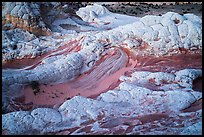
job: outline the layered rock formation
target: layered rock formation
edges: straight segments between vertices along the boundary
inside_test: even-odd
[[[14,112],[3,115],[3,128],[7,134],[48,134],[60,132],[67,134],[139,134],[196,134],[202,134],[202,123],[200,123],[202,117],[200,108],[193,112],[182,112],[182,110],[190,106],[194,102],[202,98],[202,93],[194,91],[190,88],[182,88],[178,85],[193,85],[183,79],[186,75],[186,79],[191,78],[195,78],[202,75],[200,70],[192,69],[186,69],[177,72],[174,74],[168,73],[141,71],[133,73],[132,76],[124,78],[120,77],[123,82],[114,90],[110,90],[102,94],[95,99],[85,98],[81,96],[76,96],[69,100],[64,102],[58,109],[44,108],[38,108],[31,111],[22,111]],[[159,90],[151,90],[142,86],[145,83],[149,83],[151,78],[155,78],[155,83],[162,85]],[[195,116],[189,122],[189,118],[193,115]],[[191,124],[196,124],[192,129],[190,126]],[[145,127],[152,128],[149,132]],[[180,83],[181,76],[183,84]],[[172,124],[167,122],[173,120]],[[150,125],[154,123],[157,126]],[[185,70],[189,73],[184,73]],[[16,124],[15,120],[19,121]],[[163,129],[167,130],[162,131]]]
[[[40,10],[40,5],[36,3],[30,2],[5,2],[4,4],[3,2],[2,13],[3,18],[4,16],[4,20],[3,24],[5,24],[5,22],[8,22],[12,24],[14,28],[20,28],[28,31],[31,32],[36,35],[50,35],[51,33],[51,31],[47,28],[45,24],[42,20]]]
[[[3,3],[4,17],[17,28],[9,30],[2,30],[3,59],[11,60],[8,57],[14,54],[15,62],[21,62],[18,65],[13,62],[4,67],[2,74],[2,107],[5,114],[2,115],[2,134],[91,134],[187,134],[202,134],[202,108],[200,104],[202,101],[202,88],[194,88],[196,79],[202,78],[202,51],[202,20],[197,16],[193,14],[187,14],[181,15],[174,12],[169,12],[160,16],[150,15],[139,18],[116,14],[112,13],[102,6],[96,4],[79,9],[76,13],[69,13],[63,16],[64,10],[58,17],[57,14],[68,6],[57,3],[41,3],[47,6],[52,5],[51,7],[59,10],[55,12],[48,9],[42,10],[39,3],[23,3]],[[36,37],[33,33],[37,35],[45,33],[22,27],[25,22],[15,26],[16,18],[22,18],[27,12],[30,17],[37,19],[33,25],[42,30],[47,25],[53,33],[48,36],[40,36]],[[66,24],[74,24],[81,29],[77,32],[72,27],[62,28]],[[41,23],[46,17],[41,18],[43,13],[51,18],[45,23]],[[17,61],[18,57],[23,59]],[[14,6],[9,8],[9,4]],[[36,51],[39,47],[38,55]],[[35,56],[32,60],[31,55]],[[124,23],[120,23],[122,19]],[[81,32],[85,30],[88,32]]]

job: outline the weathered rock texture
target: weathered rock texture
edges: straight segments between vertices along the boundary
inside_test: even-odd
[[[202,49],[202,20],[197,16],[193,14],[187,14],[181,15],[177,13],[173,12],[168,12],[162,16],[148,15],[143,17],[137,21],[133,23],[118,27],[108,31],[102,32],[104,33],[99,33],[94,36],[87,37],[87,39],[92,39],[85,41],[97,42],[103,40],[104,44],[120,45],[120,43],[125,45],[129,48],[136,49],[137,53],[142,54],[150,54],[159,56],[164,55],[170,55],[171,53],[175,54],[181,49],[191,50],[196,49]],[[112,14],[104,7],[96,4],[92,6],[88,6],[84,8],[80,8],[77,13],[83,20],[88,21],[97,20],[100,16]],[[140,52],[140,48],[146,49]],[[147,46],[144,46],[146,42]],[[95,16],[92,14],[95,13]]]
[[[15,28],[20,28],[28,31],[31,32],[36,35],[50,35],[51,33],[51,31],[47,28],[45,24],[42,20],[40,10],[40,6],[38,3],[30,2],[4,2],[6,3],[2,3],[2,15],[4,18],[3,24],[7,23],[5,22],[10,22],[13,26]]]
[[[114,25],[108,30],[104,29],[76,34],[64,35],[56,28],[58,32],[50,36],[41,37],[37,37],[32,33],[39,34],[44,33],[33,29],[29,29],[24,21],[27,19],[29,27],[37,28],[42,31],[46,26],[42,21],[40,3],[32,3],[16,2],[16,3],[3,3],[3,15],[5,19],[11,22],[16,29],[6,30],[2,31],[3,45],[4,51],[8,50],[7,54],[11,54],[19,48],[19,52],[24,55],[29,55],[36,49],[44,47],[49,48],[58,45],[60,48],[34,59],[32,65],[24,65],[19,69],[3,69],[2,76],[2,89],[3,93],[2,98],[3,108],[15,108],[9,113],[3,114],[2,119],[2,129],[3,134],[202,134],[202,108],[198,105],[192,109],[192,104],[202,102],[202,93],[193,89],[193,85],[195,80],[202,77],[201,53],[202,45],[202,20],[197,16],[193,14],[187,14],[181,15],[174,12],[169,12],[160,16],[149,15],[138,19],[130,18],[135,22],[122,25],[116,21],[119,25]],[[77,17],[85,25],[91,23],[107,25],[101,19],[115,18],[116,15],[108,11],[105,7],[95,4],[94,5],[79,9],[77,13],[84,21]],[[61,8],[60,3],[50,3],[52,7],[59,10],[55,13],[50,10],[49,14],[51,18],[46,24],[56,27],[60,24],[62,20],[53,21],[59,13],[60,19],[70,17],[71,13],[66,16],[59,12]],[[15,100],[21,97],[25,99],[20,101],[15,104]],[[32,85],[32,91],[25,90]],[[181,56],[189,56],[184,61]],[[123,15],[117,15],[117,17],[124,19]],[[35,103],[43,106],[36,108]],[[41,3],[46,6],[49,7],[49,3]],[[45,106],[51,104],[52,109]],[[31,104],[26,104],[26,99]],[[39,49],[40,54],[44,51]],[[175,57],[178,53],[180,56]],[[108,24],[112,25],[110,21]]]
[[[199,121],[202,119],[201,108],[199,108],[193,112],[182,112],[182,110],[189,107],[193,103],[202,98],[202,93],[194,91],[190,88],[182,89],[179,85],[180,77],[186,77],[185,79],[191,78],[193,79],[203,74],[200,70],[192,69],[186,69],[184,70],[178,71],[174,74],[157,72],[154,73],[146,71],[136,71],[129,77],[125,78],[115,90],[110,90],[102,94],[95,99],[86,98],[81,96],[76,96],[69,100],[64,102],[58,109],[44,108],[38,108],[31,111],[22,111],[14,112],[3,115],[2,119],[3,121],[2,127],[6,134],[55,134],[59,132],[72,135],[77,134],[200,134],[202,133],[202,123]],[[160,90],[151,90],[145,87],[143,87],[144,83],[149,83],[151,78],[155,78],[155,84],[161,84]],[[184,80],[182,84],[186,83],[191,85],[193,85]],[[192,120],[188,120],[190,116]],[[140,84],[136,84],[137,81]]]

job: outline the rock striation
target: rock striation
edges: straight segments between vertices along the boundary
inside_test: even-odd
[[[50,35],[51,33],[50,29],[48,28],[42,20],[40,8],[40,6],[38,3],[30,2],[3,2],[2,11],[3,20],[3,25],[7,22],[11,23],[12,24],[14,28],[20,28],[28,31],[36,35]]]
[[[164,128],[168,129],[162,133],[165,134],[186,134],[190,132],[193,135],[196,130],[198,135],[202,133],[202,124],[198,121],[202,119],[200,109],[195,112],[187,113],[189,112],[184,113],[182,110],[189,107],[193,102],[202,98],[202,93],[194,91],[191,89],[183,89],[180,87],[175,85],[177,76],[184,76],[183,71],[187,71],[194,75],[197,75],[199,70],[189,69],[184,70],[180,70],[173,74],[169,73],[152,72],[144,71],[143,72],[139,71],[133,72],[131,77],[126,77],[115,90],[110,90],[100,95],[95,99],[86,98],[81,96],[76,96],[71,99],[64,102],[58,109],[44,108],[38,108],[31,111],[22,111],[14,112],[3,115],[2,120],[2,124],[3,130],[6,130],[7,134],[26,134],[29,132],[33,134],[44,134],[55,133],[60,131],[64,131],[78,127],[82,127],[69,132],[69,134],[97,134],[98,131],[110,131],[106,133],[113,134],[120,129],[117,129],[123,125],[123,134],[128,134],[128,132],[133,131],[129,134],[132,134],[145,131],[144,127],[146,123],[142,117],[149,117],[154,115],[158,118],[148,122],[152,123],[155,121],[158,125],[157,130]],[[160,78],[159,81],[169,81],[168,85],[163,83],[163,88],[161,87],[160,91],[156,90],[151,90],[142,86],[144,82],[148,83],[150,78],[155,77]],[[168,126],[168,123],[164,124],[163,121],[165,118],[174,120],[174,123],[182,127],[175,129],[175,126]],[[179,116],[181,118],[192,116],[190,115],[196,114],[195,118],[191,122],[186,119],[182,122],[178,120]],[[80,130],[87,126],[89,126],[91,130]],[[158,134],[146,130],[146,134]],[[134,83],[137,79],[140,81],[139,85]],[[174,85],[175,89],[170,89]],[[158,75],[163,76],[161,77],[156,77]],[[15,120],[19,121],[16,124]],[[187,92],[184,90],[191,90]],[[23,122],[24,124],[18,125]],[[193,125],[193,128],[189,127]]]
[[[158,135],[163,134],[202,134],[202,108],[199,104],[202,100],[202,91],[198,91],[193,88],[195,80],[202,77],[201,53],[202,47],[202,19],[193,14],[187,14],[181,15],[174,12],[168,12],[160,16],[148,15],[141,18],[129,18],[125,25],[118,22],[116,17],[123,19],[128,19],[128,16],[123,16],[112,13],[102,6],[97,4],[81,8],[76,12],[77,16],[69,10],[64,11],[67,5],[62,6],[60,2],[49,3],[19,2],[6,2],[2,4],[3,14],[2,48],[3,60],[7,60],[16,59],[17,63],[21,59],[22,66],[14,68],[6,68],[2,70],[2,109],[6,110],[2,116],[2,134],[14,135],[19,134],[66,134],[74,135],[85,134],[154,134]],[[72,27],[71,31],[68,31],[73,24],[80,29],[84,27],[87,32],[75,31]],[[102,22],[103,19],[114,19],[114,22]],[[105,26],[109,25],[109,29],[99,26]],[[189,57],[182,61],[184,55]],[[40,105],[35,107],[37,101]],[[92,26],[91,23],[98,24]],[[38,36],[43,34],[48,36]],[[29,91],[29,86],[33,89]],[[43,6],[47,7],[42,10]],[[46,19],[45,15],[49,15]]]

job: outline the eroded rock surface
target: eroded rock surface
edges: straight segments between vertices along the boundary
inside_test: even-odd
[[[42,20],[40,10],[40,6],[38,3],[28,2],[4,2],[3,5],[2,14],[5,20],[5,22],[10,22],[15,28],[19,28],[30,31],[31,32],[37,35],[48,35],[51,33],[49,29],[47,28],[45,24]]]
[[[2,53],[4,63],[2,73],[2,101],[4,113],[2,116],[2,134],[57,134],[71,135],[84,134],[152,134],[156,135],[165,134],[177,135],[188,134],[202,134],[202,89],[199,84],[195,84],[198,78],[202,78],[202,19],[193,14],[187,14],[181,15],[174,12],[168,12],[160,16],[148,15],[141,18],[133,17],[112,13],[102,6],[97,4],[81,8],[75,13],[69,10],[68,5],[62,5],[58,2],[52,3],[16,2],[10,3],[3,3],[3,18],[11,22],[3,22],[5,26],[12,28],[2,30]],[[31,27],[36,27],[47,31],[46,24],[52,33],[48,36],[37,36],[36,32],[29,28],[25,27],[26,21],[31,22]],[[21,18],[23,23],[16,24]],[[46,6],[47,9],[42,10],[42,5]],[[55,8],[57,12],[49,10]],[[47,15],[47,22],[43,23],[46,19],[45,15]],[[70,27],[66,25],[75,25]]]
[[[167,74],[162,74],[159,72],[144,72],[139,76],[149,75],[144,78],[139,80],[142,83],[148,82],[151,75],[164,75],[160,78],[160,82],[168,80],[168,84],[160,83],[164,86],[160,86],[160,91],[151,90],[140,85],[134,84],[134,82],[138,82],[138,78],[139,72],[134,72],[131,77],[127,77],[115,90],[110,90],[100,95],[95,99],[86,98],[81,96],[76,96],[69,100],[64,102],[58,109],[38,108],[30,112],[28,111],[22,111],[14,112],[3,115],[3,129],[7,130],[8,134],[26,134],[28,129],[37,134],[45,134],[57,132],[71,129],[75,127],[80,127],[80,128],[68,134],[94,134],[98,131],[107,131],[111,134],[115,134],[121,127],[124,131],[119,134],[128,134],[128,132],[132,131],[130,134],[146,132],[144,134],[157,134],[157,132],[151,132],[143,127],[152,124],[157,125],[157,131],[163,128],[167,129],[158,134],[186,134],[189,132],[192,134],[197,131],[197,134],[201,134],[202,128],[200,120],[202,119],[201,108],[194,112],[182,112],[182,110],[189,107],[193,103],[202,98],[202,93],[193,90],[188,88],[179,87],[179,83],[175,84],[176,80],[175,77],[184,70],[180,70],[174,74],[165,73]],[[30,119],[25,121],[26,123],[26,128],[20,127],[14,129],[13,131],[13,126],[17,127],[18,123],[14,122],[16,118],[21,123],[20,121],[27,118]],[[174,121],[170,127],[167,123],[162,122],[168,119],[169,121],[173,120]],[[91,128],[87,131],[82,129],[88,126]],[[169,85],[174,85],[175,89],[168,89],[174,86]],[[195,72],[195,70],[187,70],[190,72]],[[188,118],[193,116],[190,122]],[[140,129],[135,129],[140,126]],[[192,128],[189,126],[195,126]],[[150,127],[154,125],[150,125]]]

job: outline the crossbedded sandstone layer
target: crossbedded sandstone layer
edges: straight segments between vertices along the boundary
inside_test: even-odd
[[[100,95],[95,99],[86,98],[81,96],[76,96],[69,100],[64,102],[58,109],[44,108],[38,108],[31,111],[22,111],[14,112],[3,115],[3,128],[10,134],[26,134],[29,132],[35,134],[46,134],[60,132],[70,134],[101,134],[99,133],[108,134],[132,134],[137,133],[141,134],[145,131],[145,134],[157,134],[157,129],[159,134],[185,134],[189,132],[188,128],[191,124],[195,124],[190,134],[201,134],[201,123],[198,122],[202,119],[201,111],[202,112],[200,107],[193,111],[183,112],[183,109],[187,108],[193,103],[202,99],[202,94],[192,90],[192,81],[188,82],[187,78],[192,80],[202,75],[201,70],[193,69],[183,69],[185,70],[177,71],[175,74],[162,72],[137,71],[128,77],[122,77],[120,78],[123,82],[116,88]],[[157,85],[161,85],[158,90],[153,90],[146,88],[145,84],[147,84],[154,83]],[[147,130],[146,128],[151,128],[152,132]],[[17,123],[12,121],[16,120],[20,121]],[[150,80],[154,78],[154,82]],[[167,120],[171,123],[165,122]],[[188,121],[190,117],[191,121]],[[172,119],[174,122],[170,122]]]
[[[105,7],[95,4],[93,6],[89,6],[79,9],[76,14],[85,22],[95,29],[89,32],[82,32],[78,34],[68,34],[54,33],[50,36],[44,37],[38,37],[26,31],[19,29],[10,30],[2,32],[4,40],[5,53],[12,42],[16,42],[18,49],[19,43],[24,43],[25,50],[32,42],[34,48],[26,53],[22,50],[19,50],[23,57],[29,54],[37,48],[39,43],[46,47],[51,43],[58,46],[38,58],[33,58],[31,64],[29,62],[31,58],[24,59],[20,65],[15,64],[11,67],[9,63],[3,70],[2,77],[2,88],[3,92],[2,101],[4,109],[7,111],[2,117],[3,123],[2,128],[4,134],[202,134],[202,109],[199,104],[202,102],[202,89],[199,87],[195,90],[194,86],[197,79],[202,79],[202,52],[202,20],[193,14],[187,14],[181,15],[173,12],[169,12],[161,16],[150,15],[140,18],[130,17],[111,13]],[[120,25],[122,19],[127,19],[126,24]],[[18,33],[24,36],[18,37]],[[38,50],[40,54],[44,50]],[[59,23],[53,22],[56,26]]]

